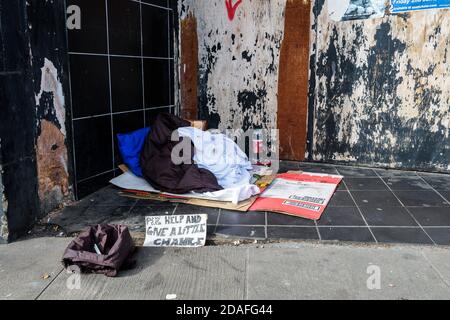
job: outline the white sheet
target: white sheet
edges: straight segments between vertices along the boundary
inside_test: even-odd
[[[179,195],[179,194],[164,193],[159,191],[154,188],[144,179],[136,176],[130,172],[127,172],[111,180],[110,183],[120,188],[124,189],[147,192],[154,193],[159,193],[172,196],[180,196],[188,198],[219,201],[224,202],[232,202],[233,204],[237,204],[242,201],[249,199],[251,197],[260,193],[260,189],[256,186],[251,184],[230,188],[215,192],[204,193],[202,194],[193,192],[188,194]]]
[[[218,184],[224,188],[231,188],[248,185],[251,180],[251,174],[252,166],[247,156],[239,147],[235,142],[223,134],[209,132],[200,130],[193,127],[184,127],[177,130],[180,137],[187,137],[192,141],[195,147],[195,151],[194,160],[198,167],[210,171],[217,178]]]

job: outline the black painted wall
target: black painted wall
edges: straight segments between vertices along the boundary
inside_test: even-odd
[[[116,133],[127,132],[151,124],[156,114],[163,111],[174,112],[174,36],[177,18],[172,6],[176,7],[176,1],[158,0],[137,1],[123,0],[68,1],[67,5],[78,4],[82,9],[82,30],[77,33],[66,29],[66,1],[18,1],[0,0],[0,241],[11,241],[26,233],[38,219],[71,198],[71,186],[78,181],[80,197],[108,184],[109,179],[117,173],[117,165],[121,163],[114,137]],[[55,165],[70,177],[52,176],[56,151],[75,160],[63,164],[58,157]],[[59,198],[48,199],[42,196],[42,190],[65,186],[65,194]],[[62,143],[46,145],[56,139],[55,134]],[[50,124],[44,133],[42,123]],[[73,75],[69,77],[69,63]]]
[[[76,5],[81,9],[81,29],[68,30],[68,37],[70,64],[74,142],[74,156],[77,196],[81,198],[107,185],[110,179],[120,173],[117,168],[122,162],[116,140],[116,133],[125,133],[142,128],[151,124],[157,114],[161,112],[174,112],[174,29],[176,25],[176,0],[147,0],[143,1],[121,0],[67,0],[67,6]]]
[[[65,29],[65,10],[63,1],[20,1],[0,0],[0,165],[3,169],[2,177],[4,192],[4,200],[1,204],[6,213],[6,219],[1,217],[3,224],[1,238],[11,241],[23,234],[35,223],[38,218],[44,215],[38,194],[38,182],[35,145],[40,132],[39,124],[42,119],[47,119],[56,125],[53,98],[44,92],[38,108],[35,97],[40,90],[41,71],[45,57],[53,62],[58,71],[58,78],[62,84],[64,96],[68,91],[67,56]]]

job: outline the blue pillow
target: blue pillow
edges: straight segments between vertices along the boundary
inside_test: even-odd
[[[139,177],[143,176],[142,170],[140,164],[140,155],[142,151],[145,141],[147,137],[150,132],[150,128],[145,128],[126,134],[117,134],[118,142],[119,149],[121,153],[123,161],[134,174]]]

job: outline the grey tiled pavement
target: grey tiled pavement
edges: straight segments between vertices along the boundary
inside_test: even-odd
[[[69,300],[166,299],[167,295],[176,295],[178,300],[220,300],[338,299],[450,299],[450,248],[427,246],[338,245],[301,243],[286,243],[273,245],[215,246],[194,249],[162,248],[139,248],[134,257],[137,262],[135,269],[120,272],[115,279],[100,275],[88,274],[80,275],[77,287],[76,276],[64,270],[60,262],[62,254],[70,239],[62,238],[34,238],[0,246],[0,300],[6,299]],[[376,288],[367,286],[372,267],[378,267],[381,285]]]
[[[209,236],[226,239],[312,240],[381,243],[403,243],[437,245],[450,245],[450,175],[330,165],[292,162],[281,162],[281,172],[292,170],[302,170],[306,172],[321,172],[344,175],[344,179],[320,220],[316,222],[300,218],[267,212],[255,212],[241,213],[217,209],[131,199],[120,197],[116,188],[108,187],[90,196],[73,206],[67,208],[50,222],[60,225],[69,233],[78,231],[89,225],[106,222],[113,223],[125,223],[134,231],[144,231],[144,216],[149,215],[200,213],[208,214]]]

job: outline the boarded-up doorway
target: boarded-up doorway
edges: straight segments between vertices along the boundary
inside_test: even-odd
[[[285,18],[285,32],[280,55],[279,79],[278,102],[278,127],[280,131],[280,158],[283,160],[294,160],[301,161],[305,159],[305,155],[307,135],[308,91],[309,57],[310,27],[310,13],[311,5],[310,0],[287,0]]]

